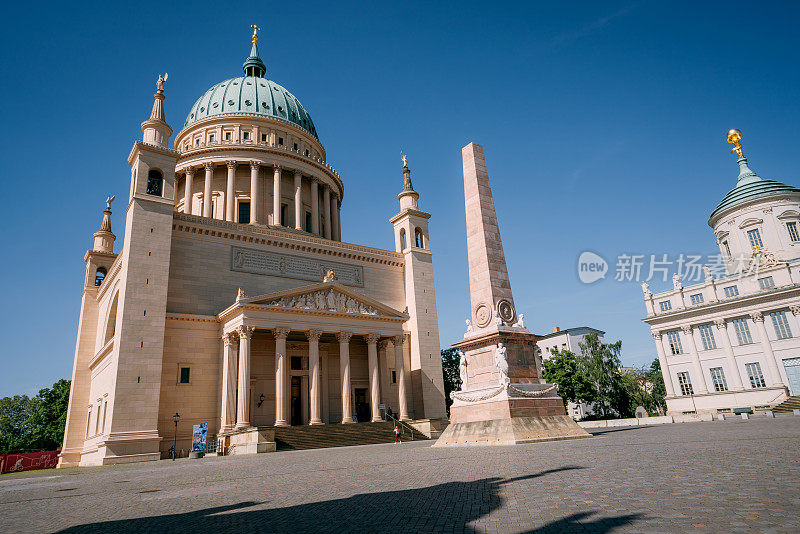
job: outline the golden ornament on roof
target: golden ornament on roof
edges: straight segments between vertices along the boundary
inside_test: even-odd
[[[735,148],[731,149],[731,153],[735,152],[739,158],[744,158],[741,144],[741,140],[742,136],[740,130],[735,128],[728,131],[727,136],[727,142],[733,144]]]

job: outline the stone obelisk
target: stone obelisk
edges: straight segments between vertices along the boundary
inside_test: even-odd
[[[563,401],[557,394],[557,386],[545,383],[540,377],[535,355],[535,343],[538,337],[528,331],[515,308],[482,146],[472,143],[462,148],[470,290],[471,316],[464,339],[452,345],[462,352],[460,369],[463,383],[460,391],[452,393],[453,402],[450,413],[450,423],[434,446],[477,445],[498,445],[588,437],[588,433],[567,416]]]

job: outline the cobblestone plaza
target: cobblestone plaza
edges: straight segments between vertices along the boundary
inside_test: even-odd
[[[783,416],[773,419],[761,418],[643,427],[598,429],[590,439],[511,446],[468,448],[430,448],[431,441],[289,452],[197,460],[162,461],[97,468],[77,468],[5,475],[0,479],[0,532],[200,532],[345,532],[392,531],[415,532],[800,532],[800,464],[797,453],[800,442],[800,416]]]

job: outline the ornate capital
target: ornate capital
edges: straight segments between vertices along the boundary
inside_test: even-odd
[[[314,176],[309,176],[308,179],[312,185],[315,184],[319,185],[320,179]]]
[[[252,170],[258,171],[261,165],[262,164],[258,161],[252,161],[252,159],[249,163]]]
[[[692,333],[693,327],[690,325],[682,325],[681,328],[683,332],[687,335],[689,335]]]
[[[287,328],[275,328],[274,330],[274,334],[276,338],[281,339],[286,339],[291,329]]]
[[[340,343],[348,343],[350,340],[353,334],[350,332],[339,332],[335,335]]]
[[[338,203],[339,198],[339,194],[337,191],[333,190],[331,192],[332,200],[337,201]]]
[[[213,171],[215,167],[214,163],[210,162],[207,162],[203,164],[203,165],[207,173],[208,172],[213,172]]]
[[[656,340],[661,340],[662,338],[662,332],[660,331],[651,331],[651,333],[652,337]]]
[[[194,168],[192,167],[188,167],[184,169],[186,175],[189,176],[193,176],[194,174]]]
[[[397,335],[392,337],[395,347],[400,346],[403,344],[404,338],[406,336],[401,335]]]
[[[225,346],[235,346],[239,340],[239,336],[236,331],[231,331],[223,334],[222,338],[224,342]]]
[[[755,322],[763,322],[764,318],[762,312],[752,312],[750,315],[751,319]]]
[[[394,338],[384,338],[384,339],[380,341],[380,348],[388,351],[390,346],[392,347],[394,346],[393,339]]]
[[[379,339],[380,339],[380,335],[376,333],[369,333],[364,336],[365,339],[368,344],[376,344]]]
[[[307,338],[309,341],[318,342],[323,332],[319,330],[309,330],[306,332]]]
[[[277,164],[273,164],[273,169],[276,174],[278,174],[280,173],[282,168],[281,165]]]
[[[246,326],[242,325],[235,329],[241,339],[250,339],[255,330],[255,327]]]
[[[792,314],[796,316],[799,315],[800,315],[800,305],[792,305],[789,307]]]
[[[722,330],[726,328],[726,323],[725,319],[721,318],[718,318],[713,321],[715,325],[718,329]]]
[[[294,171],[294,175],[295,177],[302,176],[302,171],[298,169],[295,169]]]
[[[229,170],[232,170],[237,168],[238,162],[233,160],[229,160],[225,162]]]

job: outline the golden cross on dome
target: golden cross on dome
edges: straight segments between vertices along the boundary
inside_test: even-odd
[[[744,158],[741,143],[742,136],[740,129],[731,129],[727,134],[727,142],[733,144],[735,148],[731,149],[731,153],[735,152],[739,158]]]
[[[258,37],[257,33],[260,29],[257,25],[253,24],[250,27],[253,29],[252,42],[254,45],[258,44]]]

